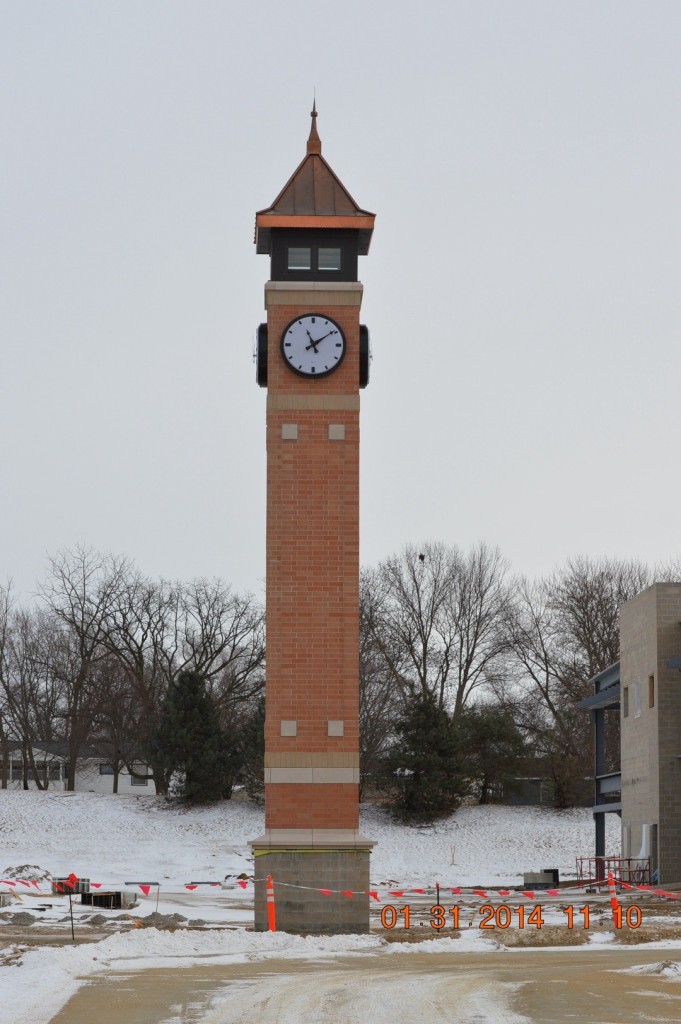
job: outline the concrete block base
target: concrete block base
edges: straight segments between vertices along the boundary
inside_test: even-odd
[[[272,876],[275,896],[276,930],[299,934],[319,934],[367,933],[369,929],[369,886],[370,844],[367,848],[337,849],[322,848],[292,849],[260,848],[253,842],[255,858],[255,931],[267,931],[266,892],[265,879],[268,874]],[[342,894],[342,890],[363,893],[349,898]],[[320,888],[335,890],[329,896],[318,892]]]

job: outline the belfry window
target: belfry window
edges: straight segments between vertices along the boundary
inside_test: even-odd
[[[337,272],[341,271],[341,247],[324,247],[315,245],[310,247],[296,246],[288,246],[287,251],[287,271]]]
[[[287,265],[288,270],[311,270],[311,247],[289,247]]]
[[[341,268],[341,248],[319,247],[318,252],[318,269],[321,271],[339,271]]]

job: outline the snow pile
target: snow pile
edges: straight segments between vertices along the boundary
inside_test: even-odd
[[[664,960],[664,961],[641,965],[634,966],[619,973],[626,973],[640,975],[652,975],[659,976],[681,981],[681,963],[677,961]]]

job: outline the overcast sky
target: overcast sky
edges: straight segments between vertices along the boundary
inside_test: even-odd
[[[252,347],[270,264],[253,249],[254,212],[270,204],[304,155],[314,88],[324,155],[360,206],[377,213],[374,240],[359,268],[374,354],[371,385],[362,395],[361,558],[371,565],[409,541],[440,540],[465,547],[481,539],[500,546],[517,571],[541,575],[576,553],[661,559],[681,554],[681,206],[681,4],[674,0],[485,0],[228,2],[224,0],[0,0],[0,447],[0,574],[28,595],[44,572],[47,554],[78,543],[130,556],[148,574],[184,578],[215,575],[262,595],[265,559],[265,392],[255,386]]]

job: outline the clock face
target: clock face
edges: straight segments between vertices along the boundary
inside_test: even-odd
[[[319,314],[307,314],[292,321],[284,330],[281,341],[281,350],[285,362],[295,373],[307,377],[322,377],[331,373],[340,365],[345,353],[345,337],[339,325],[331,319]]]

